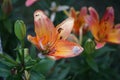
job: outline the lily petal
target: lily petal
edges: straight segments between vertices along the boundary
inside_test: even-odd
[[[38,43],[37,37],[32,37],[30,34],[29,36],[28,34],[27,39],[39,49],[41,49]]]
[[[116,28],[114,29],[108,34],[107,41],[113,43],[120,44],[120,24],[118,24],[114,27]]]
[[[99,49],[103,47],[106,43],[107,42],[100,42],[96,41],[96,44],[95,49]]]
[[[57,11],[61,11],[69,9],[69,6],[65,5],[61,5],[63,6],[58,6]]]
[[[79,28],[83,27],[86,23],[85,22],[85,16],[87,16],[87,8],[86,7],[82,7],[79,12],[77,12],[73,9],[75,8],[71,8],[71,9],[70,13],[71,11],[70,15],[75,19],[74,24],[73,32],[77,35],[79,35]]]
[[[50,20],[41,10],[37,10],[36,12],[35,10],[34,17],[35,30],[38,40],[40,40],[38,39],[44,36],[44,41],[43,39],[44,43],[41,43],[44,45],[48,43],[49,41],[50,43],[52,38],[52,40],[57,38],[53,38],[55,37],[57,33],[56,34],[56,29],[55,29],[53,24]]]
[[[55,2],[53,1],[51,4],[51,8],[53,8],[57,6]]]
[[[91,17],[95,19],[98,24],[99,22],[99,17],[97,12],[93,7],[89,7],[88,9],[90,13],[91,16],[93,16]]]
[[[72,42],[79,43],[79,41],[77,37],[73,34],[70,34],[67,39],[67,40]]]
[[[120,24],[116,24],[114,28],[116,29],[120,29]]]
[[[75,43],[63,40],[59,40],[55,46],[54,49],[55,50],[48,54],[50,55],[47,56],[52,56],[56,59],[67,58],[74,57],[80,55],[81,52],[82,54],[83,48],[82,47]]]
[[[71,8],[70,11],[70,16],[74,18],[78,17],[76,16],[76,12],[74,8]]]
[[[105,12],[103,17],[102,18],[100,24],[101,22],[101,26],[105,26],[103,25],[107,26],[107,28],[111,29],[113,27],[114,23],[114,9],[112,7],[108,7]]]
[[[84,21],[84,16],[88,15],[87,14],[87,8],[86,7],[82,7],[80,11],[79,18],[82,18]]]
[[[26,0],[25,5],[28,7],[35,3],[37,0]]]
[[[98,36],[99,28],[99,17],[97,12],[94,8],[90,7],[89,8],[90,16],[88,16],[85,18],[87,23],[89,26],[89,28],[91,31],[96,40],[99,40]]]
[[[89,25],[89,30],[90,28],[91,32],[95,38],[95,39],[99,41],[98,35],[99,27],[100,29],[99,24],[97,24],[96,20],[91,16],[87,16],[85,19],[87,24]]]
[[[53,23],[54,22],[56,15],[56,14],[57,13],[53,12],[50,17],[50,19]]]
[[[64,40],[68,37],[71,32],[73,28],[74,23],[74,19],[73,18],[69,18],[65,20],[60,24],[56,27],[59,34],[59,38],[61,39],[62,38]]]

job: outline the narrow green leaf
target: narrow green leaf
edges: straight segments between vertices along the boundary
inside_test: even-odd
[[[11,57],[6,54],[0,54],[0,58],[2,58],[6,61],[14,65],[17,65],[17,62],[12,59]]]
[[[44,74],[43,76],[40,72],[36,72],[32,71],[30,75],[30,80],[46,80]]]
[[[4,77],[4,78],[8,76],[10,73],[9,68],[8,70],[9,67],[1,63],[0,64],[0,76]]]
[[[33,45],[31,45],[30,50],[30,55],[32,58],[36,58],[36,57],[37,53],[36,55],[37,51],[36,53],[36,47]]]
[[[57,79],[60,80],[64,80],[64,79],[67,75],[69,73],[70,67],[68,67],[64,69],[59,73],[59,75]]]
[[[99,72],[98,66],[97,65],[93,58],[89,56],[89,57],[86,58],[86,60],[88,64],[94,71]]]

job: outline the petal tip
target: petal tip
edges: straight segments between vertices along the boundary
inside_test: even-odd
[[[107,9],[114,10],[112,6],[108,7],[107,8]]]
[[[90,6],[88,9],[89,11],[94,9],[94,8]]]
[[[34,13],[34,20],[36,21],[40,20],[38,19],[46,18],[46,16],[43,11],[39,10],[36,10]]]
[[[97,43],[97,46],[96,44],[95,49],[99,49],[103,47],[104,47],[105,43]]]
[[[37,0],[26,0],[25,5],[27,7],[29,7],[34,4]]]
[[[114,11],[113,7],[107,7],[106,11],[107,11],[113,15],[114,15]]]
[[[33,36],[29,35],[27,36],[27,40],[31,41],[32,37]]]
[[[79,55],[84,49],[83,48],[78,46],[74,46],[72,50],[72,51],[75,55]]]

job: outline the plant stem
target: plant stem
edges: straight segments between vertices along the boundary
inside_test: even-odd
[[[64,11],[65,15],[70,16],[68,12],[69,11],[64,10],[63,13]]]
[[[21,69],[23,74],[25,69],[25,68],[24,55],[24,40],[21,40],[21,48],[19,49],[20,57],[21,64],[22,68]]]
[[[83,33],[83,26],[81,26],[79,30],[79,37],[80,45],[82,45],[82,41]]]

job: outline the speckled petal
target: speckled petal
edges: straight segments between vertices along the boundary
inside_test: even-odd
[[[83,48],[77,44],[75,43],[63,40],[59,40],[56,44],[54,48],[54,50],[53,48],[50,54],[49,52],[49,56],[52,56],[56,59],[60,58],[58,59],[63,58],[68,58],[77,56],[81,54],[83,50]]]
[[[65,20],[60,24],[56,27],[57,30],[59,34],[59,38],[62,39],[64,39],[65,40],[70,34],[73,28],[74,23],[74,19],[70,17],[71,18],[69,18]]]

